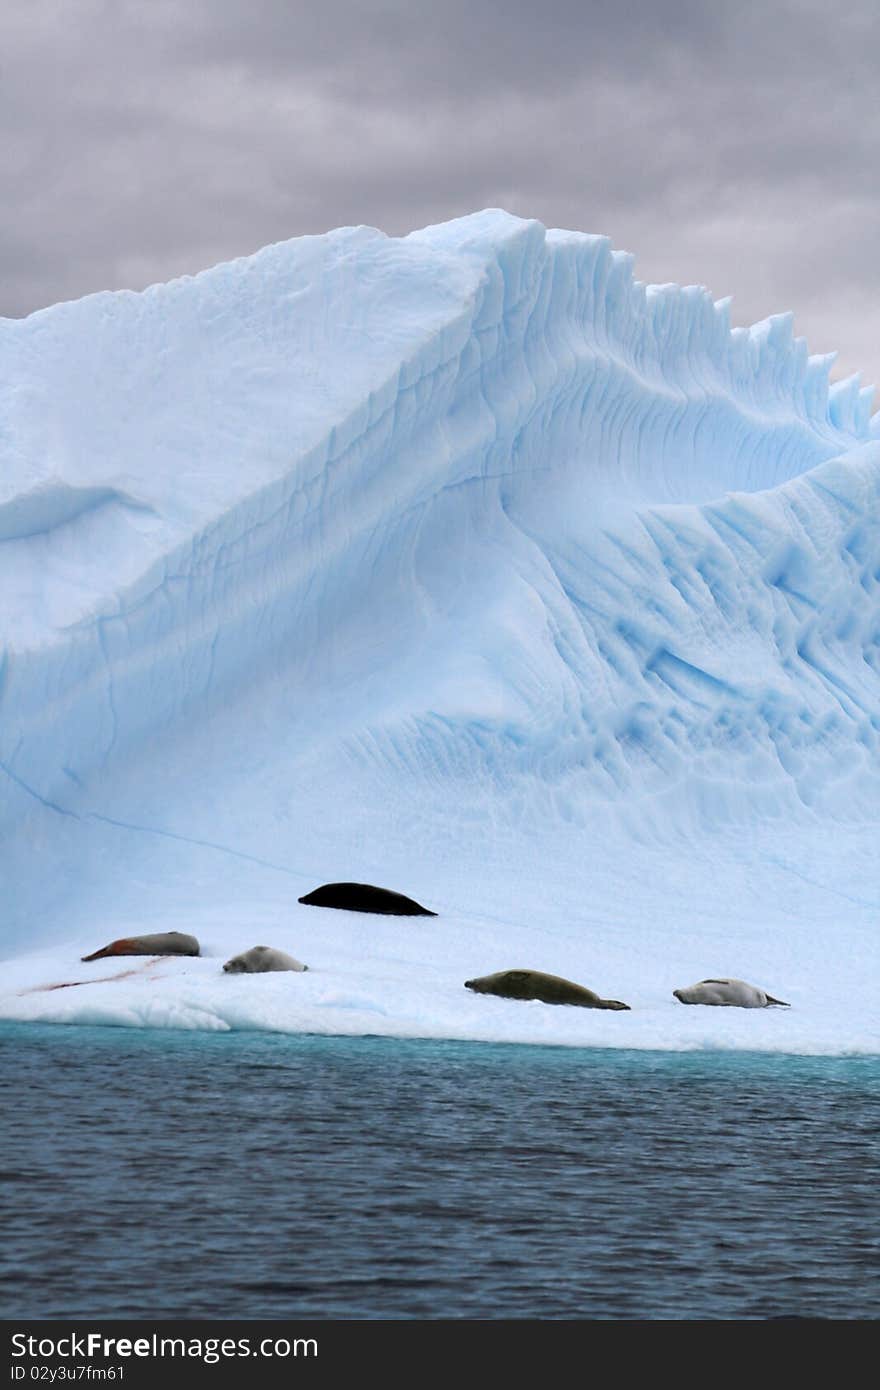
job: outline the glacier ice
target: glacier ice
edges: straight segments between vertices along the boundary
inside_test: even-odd
[[[217,1028],[252,1027],[656,1046],[731,1046],[880,1052],[876,1006],[880,763],[880,420],[858,378],[830,384],[831,358],[810,356],[787,314],[741,330],[702,287],[644,286],[608,241],[489,211],[395,239],[364,227],[298,239],[143,293],[99,294],[0,325],[0,845],[8,958],[0,1016]],[[634,1005],[626,1018],[558,1018],[569,1011],[468,998],[463,979],[514,964],[585,979]],[[77,957],[110,936],[176,928],[213,943],[206,958],[66,990],[40,987],[92,979]],[[695,1021],[670,995],[679,979],[721,974],[758,978],[795,1005],[787,1016]],[[318,881],[385,882],[441,911],[430,927],[312,912],[295,901]],[[258,939],[311,962],[304,980],[222,977],[222,960]]]

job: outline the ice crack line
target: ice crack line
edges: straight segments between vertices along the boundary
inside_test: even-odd
[[[0,769],[6,774],[8,778],[27,794],[48,809],[58,814],[75,819],[81,819],[76,812],[63,807],[43,796],[19,777],[4,763],[0,761]]]
[[[845,892],[813,879],[802,873],[791,865],[779,858],[772,856],[769,861],[785,871],[792,874],[811,886],[844,899],[858,905],[873,909],[880,907],[880,903],[872,902]]]
[[[311,877],[306,872],[298,869],[280,865],[257,856],[213,842],[154,827],[125,822],[96,812],[87,812],[85,817],[78,818],[96,820],[115,827],[138,833],[150,834],[209,849],[301,879]],[[70,811],[65,814],[75,814]]]
[[[224,845],[158,828],[130,823],[91,811],[82,815],[73,810],[62,806],[41,794],[19,777],[4,763],[0,760],[0,770],[25,793],[52,812],[78,821],[93,820],[136,833],[151,834],[208,849],[301,879],[312,877],[307,872],[288,866],[284,866]]]

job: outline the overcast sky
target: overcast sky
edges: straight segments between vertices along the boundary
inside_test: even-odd
[[[880,12],[875,1],[731,0],[64,0],[4,0],[0,12],[0,176],[0,314],[15,315],[96,289],[143,286],[294,235],[367,222],[394,234],[491,205],[556,225],[602,233],[635,254],[640,279],[706,283],[717,297],[733,294],[735,322],[747,322],[790,308],[812,351],[841,350],[839,368],[880,383],[880,81]]]

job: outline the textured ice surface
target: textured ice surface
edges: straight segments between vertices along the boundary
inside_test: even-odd
[[[102,294],[0,325],[0,851],[7,949],[2,1016],[197,1027],[257,1027],[674,1047],[717,1046],[880,1052],[876,999],[880,774],[880,425],[858,380],[829,385],[830,358],[810,358],[788,315],[732,331],[727,309],[699,287],[643,286],[606,239],[552,230],[493,210],[396,240],[364,227],[293,241],[142,294]],[[633,1006],[632,1014],[578,1011],[470,996],[463,979],[519,965],[565,975]],[[116,936],[168,928],[196,932],[212,954],[77,988],[30,992],[34,986],[107,976],[107,961],[81,967],[78,956]],[[438,909],[437,920],[375,919],[299,906],[298,895],[333,879],[380,883]],[[701,1010],[676,1004],[671,989],[711,974],[746,978],[793,1003],[790,1011]],[[222,960],[259,942],[280,947],[310,965],[305,976],[223,977]]]

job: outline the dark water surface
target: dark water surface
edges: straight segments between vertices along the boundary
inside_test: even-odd
[[[880,1061],[715,1053],[676,1054],[408,1041],[8,1025],[0,1027],[3,1125],[0,1167],[7,1201],[0,1269],[3,1317],[680,1318],[859,1317],[880,1315],[878,1173],[880,1154]]]

